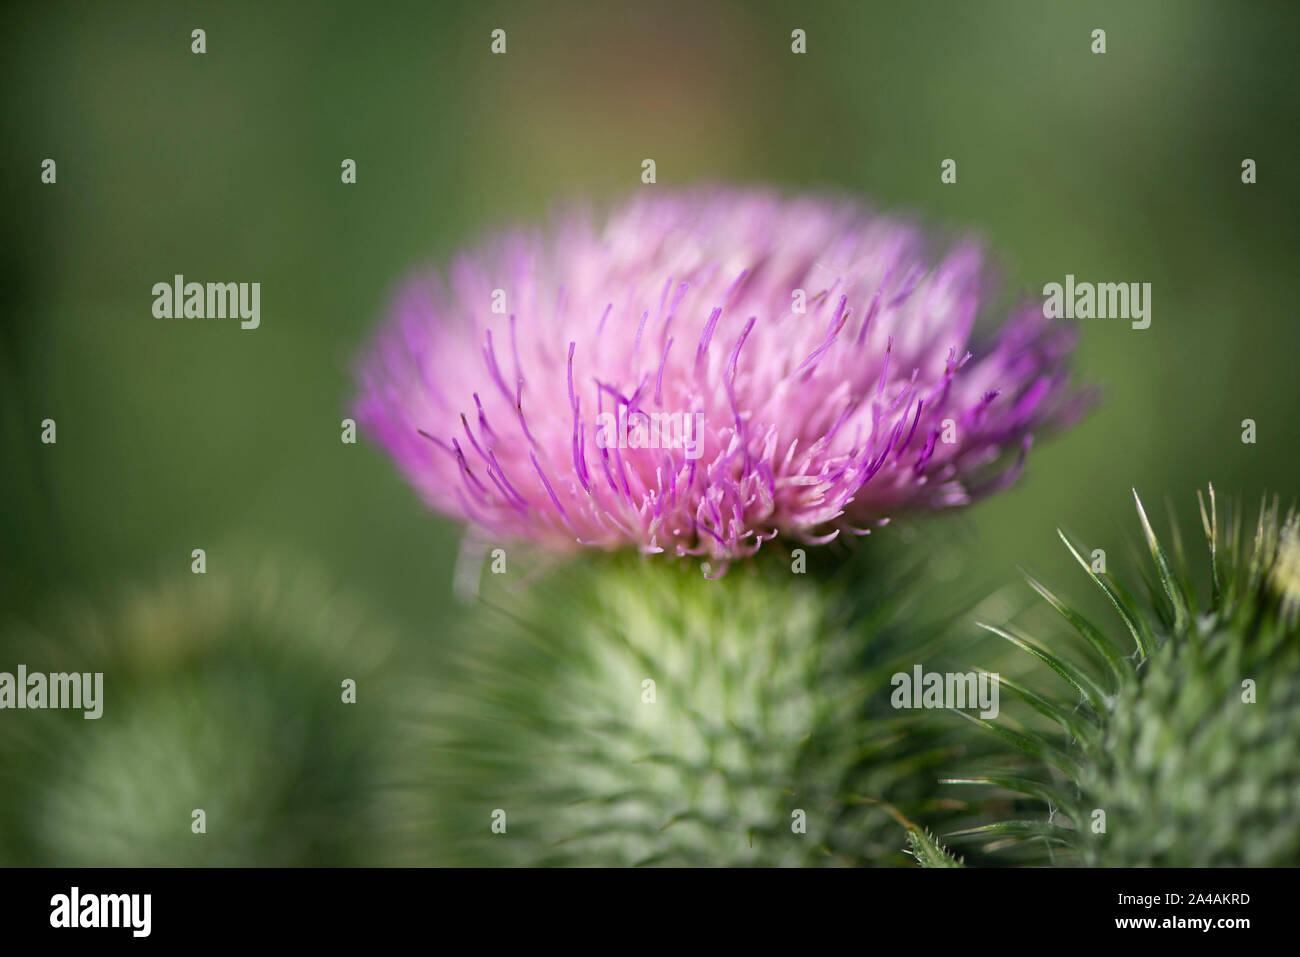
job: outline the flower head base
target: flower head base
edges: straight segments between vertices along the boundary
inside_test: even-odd
[[[985,349],[971,345],[972,327],[989,288],[987,266],[977,246],[962,242],[933,263],[919,229],[834,200],[785,198],[767,191],[715,189],[635,199],[599,223],[587,212],[566,212],[550,233],[512,231],[455,260],[447,277],[418,280],[400,292],[393,317],[362,365],[357,420],[384,445],[430,505],[499,537],[529,539],[555,549],[636,545],[644,551],[704,556],[722,567],[780,534],[801,543],[825,543],[842,532],[863,533],[899,511],[957,506],[1014,481],[1034,431],[1073,416],[1081,402],[1066,396],[1069,332],[1050,325],[1034,303],[1016,309]]]

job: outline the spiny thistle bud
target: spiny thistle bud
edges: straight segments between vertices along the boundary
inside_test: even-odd
[[[958,616],[936,613],[933,591],[925,601],[915,583],[924,563],[904,573],[898,562],[864,571],[850,561],[828,577],[794,574],[771,553],[713,583],[684,567],[621,556],[572,564],[485,614],[465,642],[464,657],[428,726],[442,731],[432,764],[442,778],[428,789],[441,840],[459,863],[543,865],[818,865],[905,864],[908,859],[894,813],[907,813],[930,822],[950,819],[936,768],[953,754],[953,729],[943,716],[892,709],[889,676],[918,659]]]
[[[1115,628],[1095,625],[1039,583],[1030,582],[1093,650],[1087,661],[1060,652],[1062,635],[1036,642],[1012,627],[985,627],[1038,658],[1069,688],[1069,695],[1052,698],[1003,679],[1003,686],[1059,727],[1060,734],[976,721],[1015,747],[1021,758],[994,772],[952,783],[988,785],[1028,797],[1037,808],[1032,815],[983,823],[948,836],[1003,844],[1014,859],[1081,863],[1092,866],[1293,866],[1300,863],[1300,750],[1300,626],[1296,568],[1300,555],[1296,512],[1280,517],[1277,500],[1261,507],[1250,546],[1242,548],[1240,511],[1229,509],[1221,524],[1212,486],[1200,515],[1209,545],[1208,599],[1198,601],[1191,571],[1176,538],[1172,555],[1161,546],[1139,500],[1138,514],[1154,568],[1145,578],[1149,600],[1140,605],[1119,581],[1093,568],[1074,544],[1065,542],[1119,614]]]
[[[385,812],[376,799],[391,772],[382,755],[386,703],[377,673],[390,642],[348,599],[290,564],[261,560],[242,573],[193,576],[120,593],[101,607],[73,606],[44,625],[6,636],[6,646],[33,673],[102,675],[99,716],[87,721],[80,710],[53,712],[7,711],[0,741],[0,862],[10,865],[107,866],[277,866],[369,864],[384,860]],[[346,680],[357,682],[362,704],[348,704]]]

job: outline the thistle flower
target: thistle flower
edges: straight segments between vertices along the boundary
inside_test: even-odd
[[[1034,810],[958,831],[948,838],[986,841],[1029,862],[1077,862],[1092,866],[1292,866],[1300,861],[1300,819],[1294,809],[1300,787],[1300,617],[1296,582],[1300,520],[1294,510],[1282,517],[1276,501],[1261,508],[1250,547],[1242,550],[1240,512],[1231,509],[1221,523],[1212,486],[1200,512],[1209,547],[1209,594],[1199,602],[1177,537],[1171,555],[1159,542],[1139,500],[1138,513],[1155,572],[1145,576],[1150,600],[1140,605],[1118,579],[1092,568],[1077,545],[1065,543],[1119,615],[1114,627],[1097,626],[1040,583],[1030,582],[1093,651],[1087,658],[1066,654],[1009,627],[985,626],[1049,667],[1069,687],[1065,695],[1044,695],[1003,679],[1004,688],[1060,727],[1057,734],[1031,726],[1023,730],[968,717],[1012,746],[1001,769],[950,783],[986,785],[1023,796]]]
[[[720,570],[778,535],[803,543],[823,543],[843,532],[861,534],[899,512],[959,506],[1015,480],[1034,431],[1069,420],[1082,404],[1066,391],[1070,332],[1049,324],[1033,302],[1015,308],[995,336],[983,345],[972,344],[972,326],[988,300],[989,272],[979,247],[964,240],[936,259],[919,228],[872,215],[851,204],[750,190],[713,189],[633,200],[599,224],[585,211],[566,211],[551,232],[513,230],[456,259],[447,278],[418,279],[400,291],[392,317],[360,366],[356,419],[383,445],[430,506],[501,538],[530,540],[552,549],[639,547],[643,552],[704,556]]]

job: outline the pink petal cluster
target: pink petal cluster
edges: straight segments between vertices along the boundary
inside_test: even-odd
[[[645,551],[704,556],[718,571],[778,535],[800,543],[823,543],[843,532],[861,533],[898,512],[959,506],[1015,480],[1034,431],[1072,418],[1082,404],[1067,388],[1071,332],[1044,319],[1040,303],[1024,303],[981,345],[971,340],[977,314],[988,311],[991,284],[985,258],[975,243],[960,242],[936,257],[919,228],[838,199],[785,197],[771,191],[712,188],[677,194],[648,190],[602,219],[580,209],[563,212],[549,230],[512,230],[456,258],[446,276],[421,277],[401,290],[389,320],[361,363],[356,416],[364,431],[381,443],[432,508],[475,524],[491,538],[532,540],[554,549],[636,546]]]

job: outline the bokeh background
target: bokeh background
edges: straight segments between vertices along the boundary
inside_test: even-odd
[[[1077,581],[1053,531],[1059,524],[1098,544],[1126,541],[1133,526],[1130,487],[1188,508],[1204,481],[1254,500],[1267,490],[1293,498],[1300,455],[1296,371],[1297,137],[1296,7],[1259,3],[683,3],[9,3],[1,43],[6,223],[0,349],[0,671],[62,660],[81,670],[107,661],[105,718],[0,712],[0,863],[362,863],[395,860],[438,864],[441,850],[392,835],[392,795],[425,779],[399,743],[466,610],[451,593],[458,529],[425,511],[374,447],[340,443],[354,354],[382,314],[395,281],[498,225],[542,217],[556,200],[723,180],[852,191],[879,207],[982,233],[998,251],[1012,292],[1064,279],[1152,283],[1152,327],[1141,332],[1113,319],[1080,321],[1079,379],[1102,387],[1102,404],[1072,433],[1038,445],[1019,486],[956,519],[974,550],[952,573],[1012,582],[1019,564],[1050,581]],[[262,282],[262,328],[153,318],[151,286],[172,277]],[[221,804],[204,790],[233,776],[245,791],[222,798],[223,841],[195,850],[187,808]],[[364,675],[356,706],[338,717],[339,680]],[[208,576],[189,574],[194,547],[207,549]],[[507,30],[508,54],[489,55],[489,33]],[[940,184],[940,161],[958,160],[958,184]],[[657,160],[658,185],[639,183],[644,157]],[[358,184],[340,184],[342,159],[357,160]],[[58,444],[40,444],[43,418],[57,420]],[[207,54],[190,53],[191,29],[207,30]],[[39,182],[44,157],[57,160],[57,185]],[[807,31],[807,55],[789,52],[793,28]],[[1258,422],[1258,444],[1241,444],[1242,419]],[[1259,183],[1241,184],[1244,157],[1257,160]],[[1106,29],[1107,53],[1089,52],[1092,29]]]

